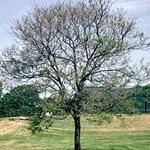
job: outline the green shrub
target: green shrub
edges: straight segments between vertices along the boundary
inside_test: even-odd
[[[41,126],[40,125],[42,118],[39,118],[41,117],[37,114],[35,114],[30,121],[29,128],[27,129],[31,130],[32,133],[34,134],[34,133],[43,131]]]
[[[24,85],[16,87],[13,89],[8,93],[4,95],[3,96],[0,101],[0,116],[3,117],[8,117],[25,116],[31,116],[36,112],[41,110],[41,105],[40,107],[41,102],[41,99],[39,97],[38,90],[32,85]]]

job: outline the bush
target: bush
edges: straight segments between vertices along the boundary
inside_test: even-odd
[[[41,126],[40,128],[40,125],[42,118],[39,117],[38,114],[35,114],[30,121],[29,128],[27,129],[31,130],[32,133],[34,134],[34,133],[43,131],[42,128]]]
[[[41,103],[41,99],[39,98],[38,91],[34,86],[30,85],[21,85],[23,86],[19,86],[13,89],[8,93],[3,96],[0,101],[0,116],[3,117],[8,117],[25,116],[32,116],[35,112],[40,111],[41,107],[40,105]]]

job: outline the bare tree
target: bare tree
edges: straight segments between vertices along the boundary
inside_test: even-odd
[[[130,79],[136,76],[129,65],[129,60],[128,56],[130,52],[137,49],[141,49],[145,47],[145,39],[142,33],[138,32],[136,29],[136,24],[134,19],[126,16],[126,14],[121,10],[114,11],[111,6],[113,4],[108,0],[89,0],[85,2],[74,2],[76,3],[67,2],[51,6],[39,7],[36,6],[32,12],[18,20],[15,20],[12,25],[12,30],[19,42],[19,46],[14,45],[4,50],[1,60],[1,68],[3,75],[9,75],[14,78],[23,81],[29,82],[33,81],[38,82],[41,87],[49,89],[52,93],[57,91],[61,97],[61,101],[73,117],[75,126],[75,141],[74,150],[80,150],[80,117],[82,113],[82,93],[86,86],[100,86],[102,87],[116,81],[117,86],[125,84]]]

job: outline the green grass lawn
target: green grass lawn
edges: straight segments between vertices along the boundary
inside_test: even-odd
[[[47,132],[34,135],[29,134],[22,134],[24,135],[16,134],[18,130],[15,130],[15,133],[9,133],[2,135],[0,135],[0,150],[69,150],[73,149],[73,123],[71,119],[67,119],[65,120],[56,121],[53,127]],[[82,150],[150,150],[150,132],[149,130],[143,131],[106,131],[99,130],[101,126],[98,126],[92,123],[90,123],[84,119],[82,119],[82,134],[81,136]],[[18,131],[20,131],[19,128]]]

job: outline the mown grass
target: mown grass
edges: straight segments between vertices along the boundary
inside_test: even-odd
[[[72,150],[73,148],[73,121],[69,118],[65,120],[60,120],[55,122],[53,127],[47,132],[34,135],[29,134],[24,134],[22,135],[14,133],[9,133],[2,135],[0,135],[0,150]],[[120,131],[122,130],[114,131],[104,131],[100,130],[100,126],[98,127],[94,124],[89,122],[84,119],[82,119],[82,129],[81,138],[82,150],[150,150],[150,130],[132,131]],[[17,132],[16,129],[15,132]]]

